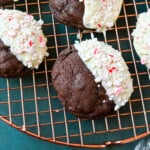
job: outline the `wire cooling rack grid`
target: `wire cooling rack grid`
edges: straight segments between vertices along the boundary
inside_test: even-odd
[[[48,58],[45,59],[43,64],[40,66],[39,70],[33,71],[31,76],[18,79],[6,79],[0,78],[0,111],[1,119],[16,128],[33,136],[52,142],[74,146],[97,148],[101,148],[111,144],[123,144],[144,137],[150,133],[149,129],[150,125],[150,99],[150,88],[149,73],[144,66],[141,65],[138,57],[133,47],[131,34],[135,26],[138,14],[147,10],[150,5],[150,0],[124,0],[124,2],[121,13],[114,27],[108,31],[105,38],[99,33],[93,33],[98,39],[106,42],[115,48],[120,50],[128,66],[132,76],[134,84],[134,92],[131,98],[125,107],[121,108],[118,112],[112,114],[102,119],[92,121],[83,119],[83,120],[77,118],[66,112],[60,103],[58,99],[56,91],[53,88],[51,81],[51,69],[60,51],[72,44],[73,44],[77,37],[78,30],[70,28],[58,23],[53,17],[49,9],[48,0],[20,0],[20,2],[12,5],[5,6],[2,8],[15,9],[25,11],[33,15],[37,20],[41,18],[44,20],[43,30],[48,40],[48,50],[50,54]],[[83,39],[90,38],[90,33],[83,33]]]

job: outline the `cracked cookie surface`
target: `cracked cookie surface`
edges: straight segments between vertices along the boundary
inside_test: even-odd
[[[72,45],[70,48],[63,50],[60,54],[55,63],[53,67],[52,74],[52,80],[54,88],[57,90],[59,98],[66,109],[67,110],[76,116],[82,118],[93,119],[101,117],[99,116],[104,116],[110,113],[114,108],[114,104],[111,100],[110,102],[109,99],[104,88],[96,83],[92,74],[87,68],[78,55],[77,51],[76,50]]]

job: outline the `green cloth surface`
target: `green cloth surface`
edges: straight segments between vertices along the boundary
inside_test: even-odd
[[[16,129],[13,128],[6,124],[2,121],[0,119],[0,150],[90,150],[92,149],[84,148],[76,148],[68,146],[57,145],[52,143],[46,142],[35,138],[21,132]],[[137,141],[122,145],[114,145],[107,148],[101,149],[98,150],[135,150],[134,149],[139,140],[137,140]],[[145,140],[146,140],[150,137],[146,137]]]

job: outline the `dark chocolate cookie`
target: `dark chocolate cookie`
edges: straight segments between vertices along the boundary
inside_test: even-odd
[[[0,0],[0,5],[2,5],[8,3],[13,3],[13,0]]]
[[[0,39],[0,77],[19,77],[23,76],[27,74],[29,74],[29,73],[31,70],[24,66],[21,62],[17,60],[15,56],[13,55],[12,54],[9,49],[9,47],[6,47]]]
[[[49,0],[49,3],[51,11],[56,19],[61,23],[69,25],[69,26],[81,29],[82,29],[86,28],[84,27],[82,18],[84,13],[84,6],[82,2],[79,2],[79,0]]]
[[[55,89],[57,90],[59,98],[66,109],[67,110],[76,116],[81,118],[94,119],[108,114],[112,111],[114,107],[114,103],[111,101],[109,101],[109,99],[104,88],[101,85],[100,88],[94,80],[94,77],[91,72],[90,72],[82,61],[74,47],[73,46],[61,52],[55,63],[53,67],[52,74],[52,82]]]

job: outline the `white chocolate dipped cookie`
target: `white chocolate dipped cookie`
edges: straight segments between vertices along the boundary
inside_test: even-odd
[[[52,82],[54,87],[58,93],[58,97],[66,109],[68,111],[78,117],[82,118],[93,119],[101,117],[110,114],[112,110],[117,110],[121,107],[125,105],[128,101],[133,91],[133,83],[127,66],[121,55],[121,53],[111,47],[103,42],[98,41],[95,37],[94,39],[86,40],[81,42],[77,42],[61,52],[58,57],[53,67],[51,75],[52,77]]]
[[[122,7],[123,0],[49,0],[50,7],[51,11],[56,19],[60,22],[67,25],[72,27],[76,27],[82,29],[94,29],[98,31],[99,32],[104,32],[108,29],[114,26],[114,24],[116,21],[120,13],[120,11]]]
[[[119,109],[122,105],[123,107],[129,99],[133,91],[133,85],[128,68],[124,60],[121,55],[121,53],[114,49],[110,46],[102,42],[100,42],[95,38],[91,40],[87,40],[80,43],[77,43],[74,45],[78,52],[78,54],[87,67],[91,72],[95,78],[95,82],[97,83],[101,83],[101,84],[104,88],[106,91],[107,96],[108,94],[109,100],[110,100],[114,101],[115,105],[115,110]]]
[[[0,9],[0,37],[2,48],[0,49],[3,49],[7,47],[7,51],[11,54],[24,66],[29,69],[38,69],[39,66],[43,60],[44,56],[48,56],[46,43],[47,41],[41,29],[41,27],[43,23],[41,20],[37,21],[32,16],[20,11],[16,10]],[[2,63],[9,63],[9,60],[6,61],[3,57],[3,61],[1,58],[0,66],[1,64],[0,70],[0,75],[2,70],[4,70],[4,68],[1,69],[1,67],[5,65]],[[10,68],[13,69],[13,68],[14,67]]]
[[[133,41],[134,47],[137,53],[140,58],[141,62],[141,64],[146,65],[147,68],[150,69],[150,10],[147,10],[149,11],[139,14],[136,25],[136,27],[133,32],[132,34],[133,38]]]
[[[123,0],[93,0],[95,1],[88,0],[84,0],[84,10],[83,23],[86,28],[95,29],[100,32],[104,32],[105,31],[109,28],[113,27],[120,13],[121,8],[122,6]]]

